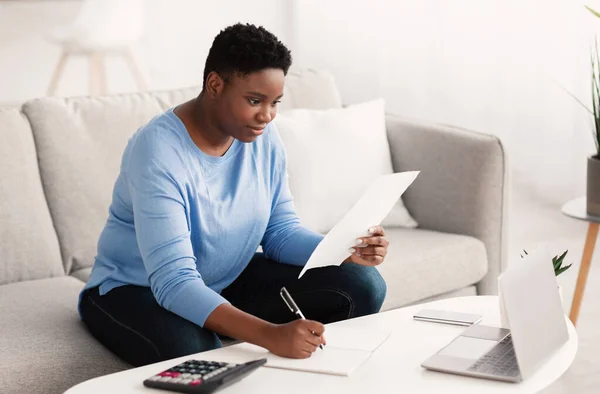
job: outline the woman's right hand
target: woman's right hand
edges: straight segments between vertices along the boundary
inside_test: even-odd
[[[266,334],[268,335],[266,348],[272,353],[282,357],[293,358],[309,358],[319,345],[326,344],[323,334],[325,330],[323,324],[315,321],[307,320],[296,320],[289,323],[272,326],[272,329]]]

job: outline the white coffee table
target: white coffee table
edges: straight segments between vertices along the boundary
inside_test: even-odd
[[[355,328],[387,330],[393,332],[385,343],[377,349],[369,359],[348,377],[344,377],[293,371],[262,367],[242,380],[220,391],[224,394],[271,393],[299,394],[336,393],[432,393],[437,392],[466,394],[471,393],[535,393],[548,386],[565,372],[573,361],[577,351],[578,339],[575,329],[566,316],[570,340],[529,379],[517,384],[464,377],[424,370],[419,364],[447,344],[465,328],[461,327],[414,321],[411,316],[418,310],[424,307],[480,314],[485,316],[481,324],[498,326],[500,320],[497,296],[474,296],[442,300],[385,312],[369,316],[336,323]],[[120,393],[160,393],[161,391],[145,388],[141,381],[187,359],[199,359],[240,363],[252,359],[237,345],[158,363],[92,379],[68,389],[67,394]]]

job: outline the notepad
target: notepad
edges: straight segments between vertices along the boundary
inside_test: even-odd
[[[333,325],[326,327],[325,336],[327,343],[323,350],[317,349],[310,358],[302,359],[292,359],[277,356],[260,347],[246,343],[242,345],[249,351],[263,353],[259,356],[267,358],[266,367],[343,376],[348,376],[369,358],[389,337],[390,332],[358,329]]]

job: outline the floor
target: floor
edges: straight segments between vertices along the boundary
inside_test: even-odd
[[[509,246],[511,261],[519,260],[521,249],[534,249],[538,244],[548,242],[556,255],[568,249],[567,263],[573,263],[572,267],[557,278],[563,288],[565,305],[571,305],[587,230],[587,223],[561,215],[560,207],[546,204],[537,196],[529,192],[526,186],[516,183],[513,187],[510,215]],[[597,301],[600,296],[600,240],[598,242],[591,267],[577,326],[579,341],[578,353],[572,366],[562,377],[542,392],[544,394],[574,393],[581,394],[591,394],[600,392],[600,336],[598,332],[600,325],[600,305]]]

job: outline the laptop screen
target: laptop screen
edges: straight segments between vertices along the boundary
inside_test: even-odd
[[[552,256],[545,247],[539,247],[524,258],[511,264],[508,270],[499,277],[499,282],[517,359],[523,378],[530,375],[553,353],[569,340],[565,317],[557,287],[557,283],[552,264]]]

